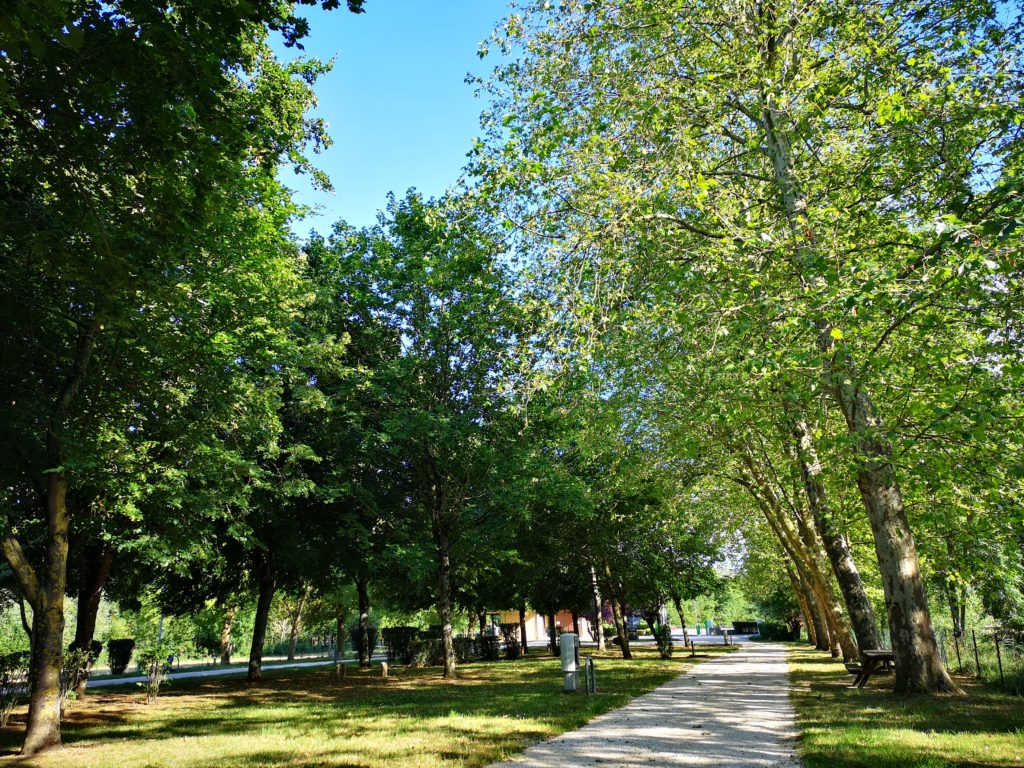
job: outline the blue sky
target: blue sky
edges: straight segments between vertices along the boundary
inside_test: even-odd
[[[496,63],[493,56],[481,61],[476,49],[508,11],[506,0],[366,0],[364,14],[354,15],[342,9],[330,12],[309,9],[310,31],[303,55],[335,61],[333,70],[318,81],[319,113],[326,121],[334,144],[313,160],[331,177],[334,193],[319,193],[289,170],[281,180],[295,191],[298,202],[322,207],[294,228],[303,237],[313,228],[325,235],[338,218],[358,226],[372,224],[389,191],[401,194],[411,186],[432,197],[441,194],[458,179],[473,137],[479,134],[478,116],[484,105],[464,81],[467,73],[486,75]],[[278,48],[286,58],[296,55],[294,49]]]

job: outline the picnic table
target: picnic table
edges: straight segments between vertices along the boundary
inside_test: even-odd
[[[893,670],[894,660],[893,651],[882,649],[876,650],[866,650],[861,652],[861,665],[851,664],[846,666],[849,671],[856,676],[852,687],[863,688],[873,674],[887,674]]]

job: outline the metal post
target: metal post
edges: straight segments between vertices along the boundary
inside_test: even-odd
[[[586,656],[584,664],[584,668],[585,688],[588,695],[596,694],[596,673],[594,660],[592,656]]]
[[[998,667],[1000,676],[1000,683],[1001,687],[1005,687],[1005,682],[1002,664],[1001,660],[1000,639],[998,631],[994,631],[993,637],[996,649]]]
[[[976,664],[977,674],[978,678],[981,679],[982,675],[976,637],[976,633],[974,629],[972,629],[972,639]]]
[[[578,654],[576,644],[577,635],[573,633],[562,633],[560,646],[561,650],[561,667],[564,679],[564,692],[575,692],[578,688]]]

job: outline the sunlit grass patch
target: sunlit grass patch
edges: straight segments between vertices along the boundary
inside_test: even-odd
[[[873,677],[864,689],[851,689],[852,678],[841,665],[823,653],[794,645],[789,654],[790,675],[793,685],[792,698],[796,708],[801,735],[800,750],[807,768],[950,768],[957,766],[988,768],[1024,765],[1024,698],[986,688],[967,678],[956,678],[966,695],[945,695],[933,697],[896,697],[892,691],[892,677]]]
[[[239,679],[180,681],[150,706],[143,704],[144,694],[133,689],[103,690],[71,704],[64,730],[65,749],[22,764],[36,766],[73,766],[217,768],[224,766],[480,766],[515,754],[532,743],[578,727],[598,715],[677,676],[696,662],[682,655],[667,661],[659,659],[654,649],[639,648],[632,662],[623,661],[613,652],[597,655],[598,696],[563,694],[558,658],[534,655],[516,662],[481,663],[461,666],[458,681],[443,682],[437,669],[392,669],[389,678],[381,679],[379,668],[350,671],[346,679],[335,679],[330,670],[272,670],[261,684],[251,686]],[[24,712],[2,733],[3,745],[11,754],[21,741]],[[723,648],[702,649],[702,654],[718,655]]]

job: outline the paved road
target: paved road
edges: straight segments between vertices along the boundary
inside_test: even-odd
[[[801,764],[795,753],[796,720],[788,696],[786,651],[781,645],[749,644],[736,653],[699,664],[687,673],[623,707],[601,715],[580,729],[530,747],[523,755],[506,762],[495,764],[490,768],[574,768],[578,766],[600,766],[604,768],[630,768],[642,766],[705,766],[716,768],[797,768]]]
[[[168,673],[164,679],[173,680],[204,678],[228,677],[247,673],[247,665],[232,667],[225,667],[214,669],[186,670]],[[88,689],[111,686],[147,682],[147,677],[143,675],[129,677],[90,679]],[[277,664],[264,665],[263,671],[267,672],[280,669],[329,666],[334,664],[334,660],[315,660],[313,661],[300,661]],[[347,665],[358,664],[357,660],[352,659],[341,662]],[[379,661],[386,660],[386,656],[374,656],[373,661]]]

